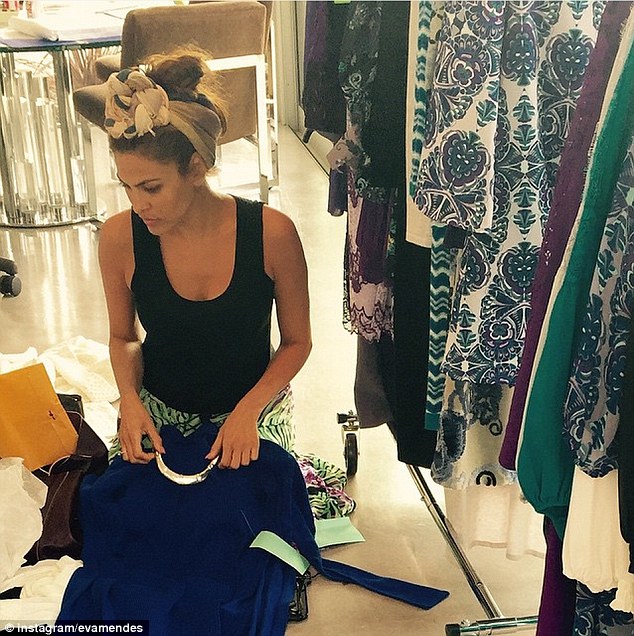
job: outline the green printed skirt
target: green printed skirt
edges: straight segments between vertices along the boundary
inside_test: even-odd
[[[294,450],[295,438],[295,428],[292,420],[293,408],[293,400],[290,387],[286,387],[267,405],[260,415],[257,426],[259,437],[273,442],[279,445],[296,458],[305,480],[312,511],[315,518],[329,518],[349,515],[354,509],[356,504],[344,490],[347,480],[345,472],[333,464],[313,455],[297,455]],[[201,415],[186,413],[170,407],[141,387],[140,398],[159,432],[163,426],[175,426],[184,437],[196,430],[203,422]],[[121,445],[117,435],[108,453],[110,462],[121,453]],[[230,413],[211,416],[208,420],[220,428]],[[150,452],[152,448],[149,438],[144,437],[142,441],[143,450]]]

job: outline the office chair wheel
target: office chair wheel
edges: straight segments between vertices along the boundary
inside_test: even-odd
[[[14,261],[8,258],[0,257],[0,272],[2,272],[11,275],[17,275],[17,267]]]
[[[14,297],[18,295],[21,291],[22,287],[20,279],[15,275],[10,275],[0,274],[0,292],[3,296]]]

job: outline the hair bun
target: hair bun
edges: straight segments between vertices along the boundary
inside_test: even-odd
[[[186,55],[175,59],[167,58],[152,66],[150,73],[151,77],[169,93],[176,95],[181,94],[193,96],[197,94],[197,88],[200,81],[204,74],[204,70],[201,66],[201,60],[193,56]]]
[[[227,118],[219,76],[210,70],[206,61],[211,58],[210,54],[193,45],[180,46],[166,54],[157,54],[149,56],[144,62],[146,69],[146,74],[165,90],[171,101],[197,102],[213,110],[221,120],[223,132],[227,129]]]

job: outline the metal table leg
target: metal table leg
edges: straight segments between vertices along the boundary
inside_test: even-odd
[[[76,204],[72,159],[80,155],[79,142],[77,135],[77,127],[74,108],[72,101],[72,81],[70,67],[65,50],[52,50],[50,53],[52,57],[58,108],[60,118],[64,168],[68,190],[68,199],[70,207],[74,209]]]
[[[8,150],[8,117],[7,100],[11,98],[12,92],[11,88],[15,64],[13,52],[1,52],[0,57],[0,176],[2,184],[2,200],[7,223],[13,223],[17,221],[17,215],[16,200],[14,184],[13,162]]]
[[[72,79],[68,50],[48,50],[52,60],[56,97],[54,105],[48,92],[46,81],[28,69],[17,69],[14,51],[1,51],[0,56],[1,97],[0,108],[0,174],[4,212],[0,217],[0,226],[19,227],[43,227],[61,225],[89,220],[87,182],[84,173],[85,165],[72,97]]]

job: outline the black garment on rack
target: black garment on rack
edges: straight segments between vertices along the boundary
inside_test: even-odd
[[[433,460],[437,433],[425,429],[425,423],[429,346],[430,250],[405,241],[405,210],[402,193],[398,193],[393,212],[397,227],[395,253],[394,292],[394,326],[393,337],[386,333],[378,342],[363,343],[364,349],[357,359],[357,373],[355,385],[355,402],[361,426],[365,428],[381,424],[391,411],[392,419],[387,422],[397,442],[398,459],[404,463],[429,468]],[[372,377],[364,377],[369,372]]]
[[[302,105],[305,119],[304,124],[307,130],[328,133],[336,138],[340,137],[345,131],[346,119],[346,110],[344,96],[339,81],[338,70],[339,54],[344,31],[347,24],[349,5],[323,0],[315,0],[306,3],[306,22],[304,56],[304,84],[302,92]]]
[[[372,188],[395,190],[393,217],[396,222],[394,280],[394,328],[393,339],[386,336],[373,345],[383,381],[383,388],[394,420],[388,423],[396,438],[399,460],[408,464],[431,467],[436,443],[436,431],[425,431],[425,420],[429,342],[430,250],[408,243],[405,239],[405,200],[403,194],[406,190],[405,142],[407,79],[407,39],[410,2],[381,2],[381,13],[376,74],[369,93],[370,115],[360,132],[362,145],[369,161],[360,171],[360,176]]]
[[[370,161],[367,167],[363,168],[361,176],[367,179],[372,186],[389,188],[402,187],[405,181],[405,132],[407,89],[408,39],[405,35],[408,33],[410,2],[382,2],[381,21],[376,76],[371,88],[370,97],[371,108],[369,118],[361,132],[361,140],[362,146]]]
[[[394,298],[394,362],[392,410],[395,416],[398,459],[405,463],[430,468],[433,459],[436,444],[437,432],[425,429],[425,421],[429,348],[430,306],[430,250],[405,241],[405,208],[403,197],[399,196],[394,211],[397,227],[395,254]]]
[[[361,336],[357,336],[357,354],[354,396],[358,420],[361,428],[370,428],[387,423],[391,427],[394,420],[390,405],[393,400],[393,369],[394,347],[391,334],[384,333],[379,341],[371,342]],[[388,393],[392,399],[388,399]]]
[[[634,574],[634,418],[634,335],[631,331],[626,348],[626,358],[619,410],[618,446],[619,460],[619,504],[621,532],[624,539],[629,545],[630,551],[630,559],[629,572]]]

